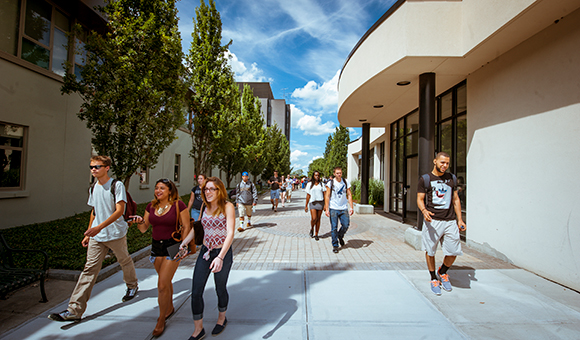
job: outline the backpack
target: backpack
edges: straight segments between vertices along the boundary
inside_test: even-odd
[[[329,202],[330,200],[332,195],[333,189],[334,179],[333,179],[329,181],[331,181],[331,183],[329,197]],[[343,178],[342,180],[344,181],[345,185],[345,186],[348,190],[348,184],[347,180]]]
[[[238,194],[240,190],[239,190],[241,182],[236,185],[236,188],[231,191],[235,193],[232,195],[232,199],[236,199],[237,201],[237,194]],[[250,182],[250,191],[252,194],[253,195],[255,188],[255,186],[253,182]],[[236,197],[233,197],[234,196]]]
[[[128,191],[125,188],[126,192],[126,196],[127,200],[125,207],[124,214],[123,212],[123,217],[125,221],[131,220],[130,216],[132,216],[136,215],[137,209],[137,205],[135,201],[134,201]],[[117,179],[113,179],[110,191],[113,197],[113,201],[114,207],[116,204],[115,200],[116,194],[116,185]],[[90,192],[92,196],[94,189],[95,184],[96,186],[96,181],[91,187],[91,191]]]
[[[428,173],[427,174],[423,174],[422,177],[424,184],[424,188],[427,190],[431,188],[430,179],[430,177]],[[457,178],[455,174],[451,173],[450,173],[452,177],[453,183],[453,187],[456,187],[457,185]]]

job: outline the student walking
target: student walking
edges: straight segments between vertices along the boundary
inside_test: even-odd
[[[309,212],[307,211],[310,210],[311,216],[311,228],[309,234],[312,239],[313,236],[316,241],[320,240],[319,239],[320,219],[321,219],[322,211],[324,208],[324,195],[326,188],[320,180],[320,174],[318,171],[314,171],[311,181],[306,185],[306,197],[305,212]]]
[[[339,167],[334,167],[334,179],[327,182],[327,189],[325,197],[325,212],[327,217],[330,217],[331,227],[331,233],[333,250],[334,254],[339,252],[339,242],[341,247],[345,245],[344,236],[348,229],[350,222],[350,216],[354,213],[350,184],[344,179],[342,179],[342,169]],[[338,231],[338,220],[341,224],[341,228]]]
[[[190,226],[190,217],[189,212],[186,206],[180,199],[177,188],[173,182],[167,179],[159,179],[155,185],[154,198],[147,206],[144,216],[132,216],[137,223],[140,231],[144,234],[152,225],[152,241],[150,261],[153,264],[158,275],[158,294],[159,316],[155,327],[152,333],[153,336],[159,336],[164,332],[166,319],[174,313],[173,298],[173,289],[172,280],[179,264],[179,258],[177,261],[170,257],[167,248],[171,246],[180,243],[173,238],[173,234],[176,230],[177,215],[179,206],[179,217],[184,229],[184,235],[189,234]]]
[[[278,175],[278,171],[274,171],[274,175],[269,179],[267,183],[271,186],[270,189],[270,198],[272,206],[272,210],[274,210],[274,212],[278,212],[277,211],[278,202],[280,198],[280,191],[281,179]]]
[[[245,231],[244,221],[246,215],[248,219],[247,222],[247,227],[251,226],[251,220],[253,209],[253,207],[257,204],[258,200],[257,191],[254,184],[249,180],[249,176],[248,172],[242,172],[242,181],[236,186],[236,190],[237,196],[235,201],[238,209],[240,224],[238,228],[239,233]]]
[[[138,290],[138,282],[133,261],[128,252],[126,237],[128,225],[123,216],[127,200],[125,188],[121,181],[115,181],[107,175],[111,165],[111,159],[107,156],[93,156],[90,161],[91,174],[96,179],[96,183],[89,190],[88,205],[92,207],[88,228],[81,243],[83,247],[87,247],[87,255],[85,267],[81,273],[69,301],[68,307],[64,312],[50,314],[48,318],[55,321],[71,321],[80,320],[87,307],[88,301],[105,257],[110,249],[114,253],[123,272],[123,279],[127,287],[126,295],[121,300],[125,302],[134,298]],[[112,190],[113,182],[115,186]]]
[[[285,180],[285,176],[281,176],[280,187],[279,189],[280,191],[280,195],[282,206],[283,207],[285,207],[286,191]]]
[[[444,152],[439,152],[433,162],[434,166],[432,172],[423,175],[418,181],[417,204],[423,215],[422,236],[422,245],[425,252],[427,265],[431,278],[430,286],[433,293],[441,296],[441,285],[445,291],[451,291],[452,288],[447,270],[452,266],[457,256],[462,255],[460,239],[460,231],[466,230],[466,225],[462,219],[461,204],[457,188],[457,179],[455,175],[446,172],[449,166],[450,156]],[[444,255],[443,263],[435,273],[435,255],[437,246],[441,241]]]
[[[198,174],[197,179],[198,185],[194,187],[191,191],[190,198],[188,203],[187,210],[190,211],[190,215],[196,222],[199,218],[200,210],[203,202],[201,196],[201,187],[206,177],[204,174]]]
[[[289,175],[286,179],[285,184],[284,182],[286,189],[286,194],[287,202],[291,204],[291,200],[293,191],[293,180],[292,180]]]
[[[212,332],[214,336],[220,334],[225,328],[227,324],[226,312],[229,300],[229,295],[226,287],[233,260],[231,245],[234,237],[235,215],[235,209],[233,204],[227,201],[227,191],[221,180],[216,177],[208,177],[202,187],[202,197],[206,206],[201,217],[204,234],[203,243],[195,265],[193,277],[191,303],[194,323],[194,330],[190,340],[199,340],[205,337],[206,333],[203,327],[203,318],[204,304],[203,295],[209,275],[213,273],[218,302],[218,320]],[[181,243],[181,249],[185,249],[194,236],[193,228]]]

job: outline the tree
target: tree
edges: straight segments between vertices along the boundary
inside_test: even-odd
[[[128,186],[131,176],[140,167],[151,167],[156,164],[159,156],[176,138],[175,130],[184,122],[183,100],[186,89],[181,79],[184,69],[182,63],[183,56],[175,1],[153,0],[149,1],[115,0],[98,9],[108,18],[108,31],[104,34],[90,32],[84,46],[86,52],[85,63],[79,80],[71,71],[71,64],[67,64],[67,70],[61,90],[62,94],[78,93],[84,102],[78,115],[92,132],[92,143],[98,154],[111,156],[113,174]],[[74,31],[80,34],[81,28],[78,24]]]
[[[335,167],[342,167],[342,175],[345,179],[347,176],[347,163],[348,145],[350,142],[350,137],[348,129],[341,125],[338,127],[336,127],[335,131],[332,136],[331,148],[329,153],[329,157],[330,158],[326,159],[327,165],[330,172],[328,175],[330,175]]]
[[[266,136],[266,131],[264,127],[265,123],[261,113],[261,104],[259,98],[254,96],[251,87],[245,84],[242,96],[242,121],[240,129],[243,135],[243,154],[246,161],[245,168],[255,177],[260,175],[264,169],[266,164],[266,156],[264,153],[264,147],[267,143]]]
[[[268,178],[273,175],[273,171],[277,170],[281,176],[289,174],[292,170],[290,167],[290,150],[288,141],[277,125],[276,123],[266,129],[266,143],[264,147],[264,156],[266,159],[265,167],[261,175]]]
[[[330,176],[332,173],[332,168],[329,161],[333,143],[334,133],[333,133],[328,136],[326,143],[325,150],[323,154],[324,163],[320,165],[322,165],[322,166],[318,171],[323,173],[326,176]]]
[[[233,77],[233,72],[228,64],[225,54],[232,42],[221,46],[222,33],[222,25],[220,15],[215,6],[215,0],[209,0],[209,5],[205,4],[204,0],[200,0],[200,5],[196,10],[196,18],[194,18],[194,30],[192,34],[192,41],[186,61],[186,66],[188,70],[187,83],[193,90],[193,94],[188,97],[188,106],[192,114],[189,124],[192,137],[192,148],[191,155],[194,159],[195,173],[208,173],[212,166],[219,163],[218,152],[219,143],[223,140],[229,119],[221,119],[222,114],[233,112],[235,105],[239,105],[239,89],[232,87]]]
[[[311,178],[314,172],[317,171],[321,174],[321,178],[323,176],[327,176],[330,174],[324,174],[322,170],[326,165],[326,160],[323,158],[317,158],[310,163],[308,169],[308,177]]]

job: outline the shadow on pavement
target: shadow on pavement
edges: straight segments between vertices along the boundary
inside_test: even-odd
[[[370,246],[373,242],[374,241],[366,240],[354,239],[350,239],[349,241],[348,239],[344,247],[344,248],[348,248],[357,249],[364,248]]]
[[[475,276],[476,270],[473,268],[465,266],[453,266],[448,271],[450,279],[452,286],[460,288],[471,289],[471,281],[479,281]]]

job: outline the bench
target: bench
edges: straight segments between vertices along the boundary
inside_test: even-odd
[[[0,233],[0,299],[6,299],[8,294],[9,293],[17,289],[28,285],[36,281],[40,280],[40,287],[42,299],[39,301],[43,303],[48,301],[46,296],[44,284],[48,267],[48,254],[41,250],[15,249],[10,248],[6,242],[3,235]],[[19,268],[14,265],[14,255],[27,254],[39,254],[44,257],[44,261],[42,269],[28,268]]]

